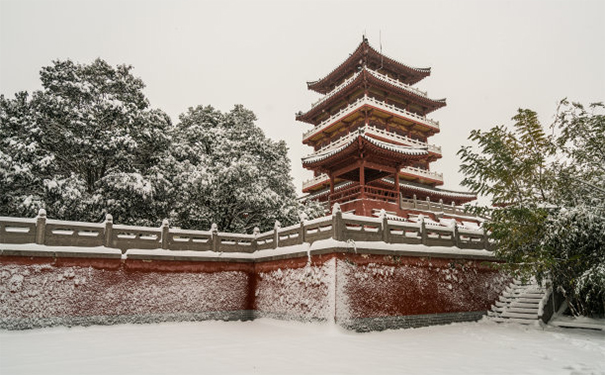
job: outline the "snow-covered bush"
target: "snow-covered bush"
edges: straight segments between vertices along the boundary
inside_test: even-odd
[[[595,202],[595,205],[581,205],[567,209],[561,209],[550,215],[547,221],[545,235],[541,247],[545,253],[545,257],[549,262],[549,271],[554,283],[566,296],[573,313],[577,315],[604,314],[605,308],[605,207],[602,202]]]
[[[492,198],[493,207],[482,210],[489,212],[490,220],[485,224],[496,244],[497,254],[508,261],[507,268],[525,276],[550,277],[558,288],[564,293],[574,314],[601,315],[605,313],[605,285],[603,274],[605,258],[605,116],[603,103],[592,104],[588,110],[579,104],[562,101],[556,121],[548,132],[542,127],[535,112],[528,110],[519,110],[512,130],[502,125],[486,131],[474,130],[469,138],[477,144],[477,149],[467,145],[459,151],[462,161],[461,170],[466,176],[462,184]]]

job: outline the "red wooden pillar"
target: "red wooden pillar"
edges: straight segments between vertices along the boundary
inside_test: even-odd
[[[331,174],[329,175],[330,181],[330,195],[334,194],[334,180],[335,180],[333,175]]]
[[[365,162],[362,160],[360,164],[359,174],[359,178],[360,190],[361,198],[364,198],[365,196]]]

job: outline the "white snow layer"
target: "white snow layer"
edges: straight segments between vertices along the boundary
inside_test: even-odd
[[[312,244],[306,243],[274,249],[259,250],[252,253],[230,252],[196,251],[182,250],[184,251],[156,249],[130,249],[126,251],[125,258],[131,255],[163,257],[169,258],[173,257],[208,258],[220,258],[253,259],[260,260],[270,257],[320,251],[331,248],[349,248],[353,246],[357,249],[395,251],[403,251],[421,256],[440,256],[456,255],[479,256],[485,259],[496,259],[491,251],[483,250],[461,249],[457,247],[437,246],[427,246],[419,244],[390,244],[379,241],[339,241],[332,239],[314,241]],[[0,244],[0,250],[12,250],[53,253],[58,252],[86,252],[102,254],[121,254],[121,250],[103,247],[86,247],[52,246],[29,244]]]
[[[252,374],[465,374],[605,374],[605,336],[601,332],[555,328],[524,327],[511,324],[497,324],[487,321],[359,334],[342,330],[328,323],[303,323],[260,319],[252,322],[230,322],[210,321],[190,323],[168,323],[145,325],[121,325],[65,328],[61,327],[24,331],[0,331],[0,374],[11,374]]]

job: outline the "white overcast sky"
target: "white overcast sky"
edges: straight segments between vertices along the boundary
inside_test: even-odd
[[[385,55],[412,66],[432,68],[432,75],[416,85],[434,98],[447,98],[447,105],[430,116],[440,121],[442,131],[429,141],[443,147],[443,159],[432,165],[432,169],[444,173],[445,188],[460,189],[457,150],[466,143],[470,130],[509,123],[519,107],[536,110],[544,124],[550,124],[559,100],[563,98],[586,103],[605,100],[605,1],[488,1],[286,1],[92,1],[14,1],[0,0],[0,93],[10,97],[18,91],[39,89],[39,69],[57,59],[68,59],[87,64],[99,56],[113,65],[126,63],[135,66],[133,73],[146,83],[145,92],[153,107],[166,111],[174,121],[191,106],[210,105],[227,112],[236,104],[242,104],[256,113],[259,125],[269,137],[287,141],[294,180],[299,194],[302,181],[311,178],[311,172],[302,169],[300,159],[312,150],[301,143],[302,133],[311,126],[294,121],[294,112],[307,110],[319,95],[306,90],[306,82],[321,78],[343,61],[357,47],[364,33],[378,50],[381,39]]]

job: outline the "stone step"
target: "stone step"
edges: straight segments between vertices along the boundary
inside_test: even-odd
[[[499,299],[500,302],[509,304],[516,303],[520,303],[532,306],[538,306],[541,300],[537,299],[529,299],[522,297],[517,298],[500,296]]]
[[[514,308],[533,309],[538,310],[539,308],[539,303],[531,303],[531,304],[514,301],[516,302],[512,302],[506,307],[510,308]]]
[[[524,293],[518,293],[520,294],[504,292],[506,293],[502,293],[502,296],[512,298],[519,298],[534,299],[541,300],[543,296],[542,294]]]
[[[544,289],[537,285],[535,281],[525,284],[518,280],[514,280],[502,293],[492,306],[488,314],[491,320],[498,322],[508,322],[528,325],[535,324],[538,320],[539,305],[545,294]]]
[[[545,293],[541,292],[530,292],[526,293],[523,293],[523,297],[528,298],[542,299],[544,297]]]
[[[515,302],[517,302],[530,305],[539,305],[541,299],[538,299],[521,297],[515,300]]]
[[[517,313],[506,311],[504,312],[503,312],[501,316],[505,318],[515,318],[525,320],[523,319],[536,321],[538,317],[537,314],[531,314]]]
[[[529,289],[517,290],[513,290],[508,292],[508,293],[515,294],[520,294],[533,295],[540,296],[545,294],[546,292],[543,290],[532,289],[528,288]]]
[[[504,310],[512,313],[527,314],[532,314],[536,316],[538,315],[538,309],[528,308],[512,307],[512,306]]]

